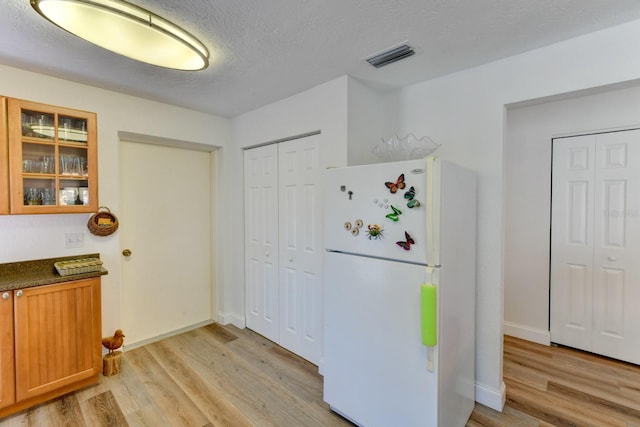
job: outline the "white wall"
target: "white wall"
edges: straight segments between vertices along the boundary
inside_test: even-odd
[[[5,66],[0,66],[0,94],[23,99],[95,112],[98,118],[99,204],[108,206],[117,215],[119,211],[119,143],[118,132],[123,131],[224,147],[220,152],[219,166],[224,166],[223,160],[231,140],[230,120],[112,92],[98,89]],[[44,215],[0,216],[0,263],[99,252],[110,274],[103,276],[103,334],[112,333],[116,328],[121,327],[121,288],[119,231],[108,237],[98,237],[89,233],[86,225],[90,214],[73,214],[69,215]],[[64,249],[64,233],[84,233],[84,247],[79,249]],[[220,185],[225,186],[227,181],[222,170]]]
[[[383,140],[387,140],[391,135],[385,135],[387,121],[384,114],[384,101],[382,95],[355,79],[351,78],[348,85],[348,165],[367,164],[379,162],[381,161],[372,154],[372,149]]]
[[[418,136],[429,135],[438,143],[443,144],[439,154],[476,171],[479,178],[478,237],[478,257],[476,331],[477,352],[476,357],[476,398],[479,402],[498,409],[502,407],[505,394],[502,379],[502,362],[504,225],[504,162],[505,106],[517,102],[533,99],[636,79],[640,77],[640,20],[627,24],[584,36],[503,60],[408,87],[386,97],[387,116],[394,119],[398,134],[413,133]]]
[[[504,273],[505,310],[504,315],[505,333],[545,344],[550,342],[548,318],[549,314],[550,203],[551,169],[551,139],[555,136],[592,132],[640,125],[640,86],[592,94],[579,93],[573,98],[554,101],[550,99],[532,106],[514,106],[507,111],[507,131],[505,153],[505,259]]]

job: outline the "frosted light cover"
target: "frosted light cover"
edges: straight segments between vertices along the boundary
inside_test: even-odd
[[[194,37],[176,25],[146,10],[120,0],[104,0],[100,1],[84,0],[31,0],[32,7],[39,13],[54,24],[71,33],[92,43],[116,53],[147,63],[174,69],[187,70],[199,70],[207,67],[209,54],[206,48]]]

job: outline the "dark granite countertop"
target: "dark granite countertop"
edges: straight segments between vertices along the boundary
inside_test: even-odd
[[[100,271],[62,276],[55,269],[54,262],[83,258],[99,258],[99,254],[87,254],[64,257],[35,260],[24,261],[0,264],[0,292],[66,282],[83,279],[96,277],[109,274],[104,268]]]

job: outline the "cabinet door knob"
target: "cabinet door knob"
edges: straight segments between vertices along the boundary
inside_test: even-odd
[[[8,300],[9,298],[9,294],[8,292],[4,292],[2,295],[2,299],[4,300]]]
[[[129,249],[125,249],[122,251],[122,255],[126,257],[128,257],[132,255],[132,251]]]
[[[23,295],[23,291],[22,290],[18,290],[16,293],[17,298],[18,297],[21,297]]]

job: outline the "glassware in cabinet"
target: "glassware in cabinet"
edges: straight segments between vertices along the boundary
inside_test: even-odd
[[[58,138],[61,143],[77,143],[85,145],[87,144],[87,120],[82,118],[65,116],[60,115],[58,118]]]
[[[9,98],[8,105],[10,192],[10,213],[15,214],[44,213],[80,213],[95,212],[97,208],[97,163],[96,140],[96,114]]]
[[[21,115],[22,137],[32,137],[53,140],[55,135],[54,114],[38,111],[22,110]]]

